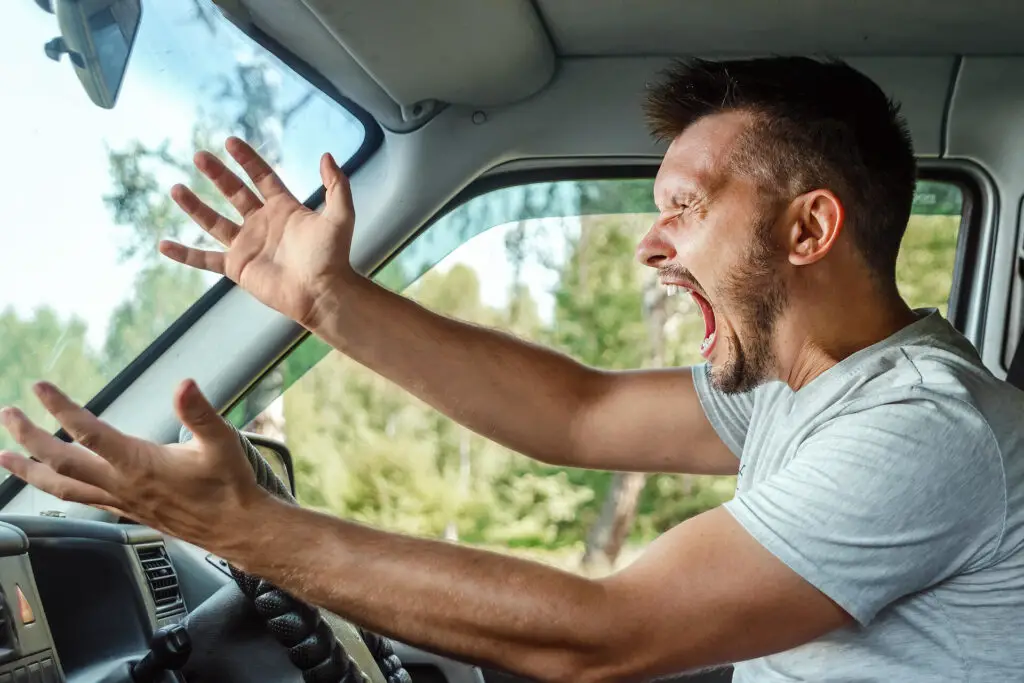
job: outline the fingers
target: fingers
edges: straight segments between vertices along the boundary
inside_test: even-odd
[[[89,505],[116,508],[121,504],[114,496],[95,486],[58,473],[44,463],[35,461],[11,452],[0,452],[0,466],[27,483],[60,499]]]
[[[74,402],[53,385],[41,381],[34,388],[38,398],[46,409],[56,418],[58,422],[76,442],[104,458],[110,460],[118,460],[130,446],[130,439]]]
[[[174,406],[177,414],[183,425],[191,431],[197,441],[203,442],[220,441],[227,439],[234,439],[234,433],[226,421],[209,402],[193,380],[186,380],[179,387],[174,400]]]
[[[194,160],[196,167],[209,179],[240,214],[244,218],[262,207],[263,203],[260,199],[249,187],[216,156],[208,152],[203,151],[196,154]],[[259,188],[263,194],[267,196],[263,189]]]
[[[226,266],[225,253],[188,247],[179,243],[163,239],[159,244],[159,251],[168,258],[188,266],[224,275]]]
[[[340,224],[354,219],[354,211],[349,180],[337,165],[332,155],[328,153],[321,156],[320,169],[321,178],[326,190],[326,200],[323,215],[333,223]]]
[[[240,227],[232,221],[221,215],[206,204],[193,192],[180,184],[172,187],[171,196],[176,203],[192,220],[224,246],[229,246],[238,234]]]
[[[229,153],[240,165],[266,200],[278,197],[294,198],[285,186],[282,180],[252,147],[237,137],[230,137],[225,144]]]
[[[108,491],[114,486],[116,472],[110,463],[100,457],[77,445],[68,443],[56,438],[34,424],[19,410],[11,408],[2,412],[2,422],[18,444],[36,458],[45,463],[57,473],[95,486]]]

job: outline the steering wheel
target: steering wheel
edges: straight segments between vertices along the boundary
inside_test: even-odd
[[[289,660],[300,672],[305,683],[354,683],[361,680],[354,663],[317,607],[299,600],[267,581],[247,574],[233,566],[228,566],[238,590],[232,589],[211,599],[213,605],[196,617],[201,623],[207,620],[206,614],[237,611],[238,591],[253,608],[269,633],[286,649]],[[388,639],[359,627],[358,632],[387,683],[413,683],[401,662]],[[239,440],[260,486],[272,494],[292,504],[297,504],[290,492],[256,448],[244,435],[238,433]],[[191,438],[192,434],[183,428],[179,441],[184,442]]]

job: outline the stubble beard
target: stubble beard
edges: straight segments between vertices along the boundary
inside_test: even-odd
[[[777,373],[777,360],[773,345],[775,325],[787,302],[787,291],[775,265],[775,250],[771,242],[772,216],[761,216],[752,231],[755,237],[746,259],[741,265],[727,274],[721,287],[719,300],[726,304],[737,324],[732,335],[718,341],[726,343],[727,360],[718,367],[708,363],[705,368],[709,382],[716,390],[728,394],[737,394],[747,392],[771,380]]]

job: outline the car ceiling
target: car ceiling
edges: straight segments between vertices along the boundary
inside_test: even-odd
[[[415,0],[213,0],[245,30],[259,29],[329,80],[343,94],[367,109],[387,130],[406,131],[419,127],[446,104],[487,107],[508,105],[532,96],[549,84],[561,60],[613,56],[824,54],[844,56],[928,56],[1013,54],[1020,52],[1020,28],[1024,23],[1024,2],[1005,0],[663,0],[446,0],[440,3]]]

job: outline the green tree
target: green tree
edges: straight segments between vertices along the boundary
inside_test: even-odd
[[[102,387],[104,378],[98,369],[98,359],[87,343],[87,324],[78,318],[63,320],[49,307],[41,307],[25,320],[10,308],[0,313],[0,366],[0,405],[14,405],[21,409],[38,424],[47,429],[56,430],[57,423],[41,406],[31,390],[32,383],[43,378],[55,383],[76,400],[87,400]],[[5,430],[0,430],[0,448],[14,448],[15,444]]]
[[[564,471],[538,466],[526,458],[470,432],[381,377],[334,351],[287,391],[285,405],[288,440],[296,456],[297,487],[304,502],[389,529],[490,545],[557,545],[577,537],[576,504],[590,498],[591,492],[570,482]],[[476,323],[504,327],[509,319],[508,312],[483,305],[477,272],[461,264],[448,271],[430,271],[406,291],[409,297],[432,310]],[[520,322],[527,324],[536,316],[536,305],[525,290],[519,293]]]
[[[952,286],[957,245],[960,231],[960,216],[930,214],[911,216],[897,263],[897,280],[901,294],[912,307],[936,308],[945,315],[947,311],[950,291]]]
[[[583,363],[606,369],[628,369],[640,367],[646,355],[647,337],[643,316],[640,269],[630,257],[635,245],[635,233],[619,216],[586,217],[578,236],[572,238],[568,257],[555,294],[555,325],[553,339],[557,347]]]

